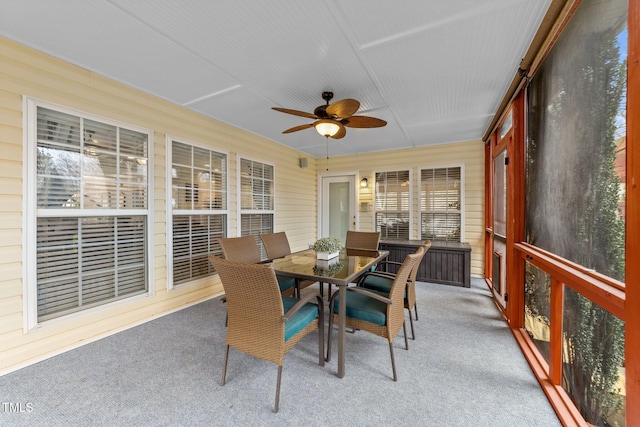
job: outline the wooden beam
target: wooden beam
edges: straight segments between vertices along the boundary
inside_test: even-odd
[[[558,280],[552,277],[551,281],[550,304],[550,334],[549,363],[549,376],[552,383],[557,386],[562,386],[562,369],[563,359],[562,351],[563,337],[562,339],[563,327],[564,285]]]
[[[626,282],[625,331],[626,401],[626,422],[628,426],[637,425],[640,421],[640,103],[640,1],[629,1],[628,5],[629,9],[627,97],[627,141],[626,198]]]

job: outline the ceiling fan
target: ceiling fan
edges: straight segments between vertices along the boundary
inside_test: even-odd
[[[343,138],[346,134],[346,127],[357,128],[372,128],[385,126],[387,122],[381,119],[367,116],[354,116],[360,106],[360,102],[354,99],[345,99],[329,104],[329,102],[333,97],[333,92],[323,92],[322,97],[326,104],[316,107],[313,113],[309,113],[302,111],[276,107],[272,107],[272,109],[280,112],[308,118],[315,119],[313,123],[296,126],[281,132],[284,134],[298,131],[313,127],[323,136],[338,139]]]

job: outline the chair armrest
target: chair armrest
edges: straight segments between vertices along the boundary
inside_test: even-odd
[[[378,267],[383,265],[386,273],[389,265],[400,267],[402,264],[402,262],[392,261],[387,260],[383,260],[377,264],[376,271],[378,271],[377,268]],[[396,274],[394,273],[388,272],[391,274]]]
[[[361,286],[366,277],[371,276],[381,277],[386,278],[392,280],[396,277],[394,273],[385,272],[377,271],[367,272],[361,276],[358,280],[357,285]]]
[[[374,276],[387,278],[391,279],[395,279],[396,275],[396,273],[392,273],[383,271],[374,271],[372,272],[368,272],[361,276],[358,282],[359,284],[363,281],[366,276]],[[412,280],[408,278],[406,283],[410,283]]]
[[[387,260],[382,260],[384,261],[380,261],[377,265],[384,265],[388,264],[397,265],[399,266],[402,265],[402,262],[393,261]]]
[[[349,292],[354,292],[371,297],[384,303],[389,305],[393,302],[392,300],[388,298],[373,292],[368,291],[362,288],[356,287],[349,287],[345,290]]]
[[[323,309],[323,304],[321,296],[318,294],[309,294],[302,298],[282,316],[282,320],[286,322],[298,311],[305,305],[310,302],[314,299],[317,299],[319,307],[319,311]]]

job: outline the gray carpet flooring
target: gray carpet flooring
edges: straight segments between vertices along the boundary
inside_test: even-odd
[[[337,376],[336,343],[333,360],[321,368],[317,363],[317,335],[312,334],[304,338],[285,358],[279,413],[273,413],[277,366],[231,349],[226,386],[220,386],[225,334],[225,306],[216,298],[184,309],[0,377],[0,426],[272,426],[393,426],[407,424],[418,426],[556,426],[560,424],[492,300],[483,281],[474,279],[470,289],[427,283],[417,283],[419,320],[416,324],[416,341],[409,341],[410,351],[405,350],[401,331],[394,344],[399,381],[393,383],[387,341],[362,331],[347,335],[346,376],[340,380]]]

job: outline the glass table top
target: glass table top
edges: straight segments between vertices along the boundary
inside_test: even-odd
[[[353,282],[356,278],[388,255],[388,251],[372,251],[353,249],[342,249],[338,256],[329,260],[320,260],[316,258],[316,251],[308,249],[273,260],[273,267],[277,274],[307,280],[312,280],[340,285],[346,285]]]

